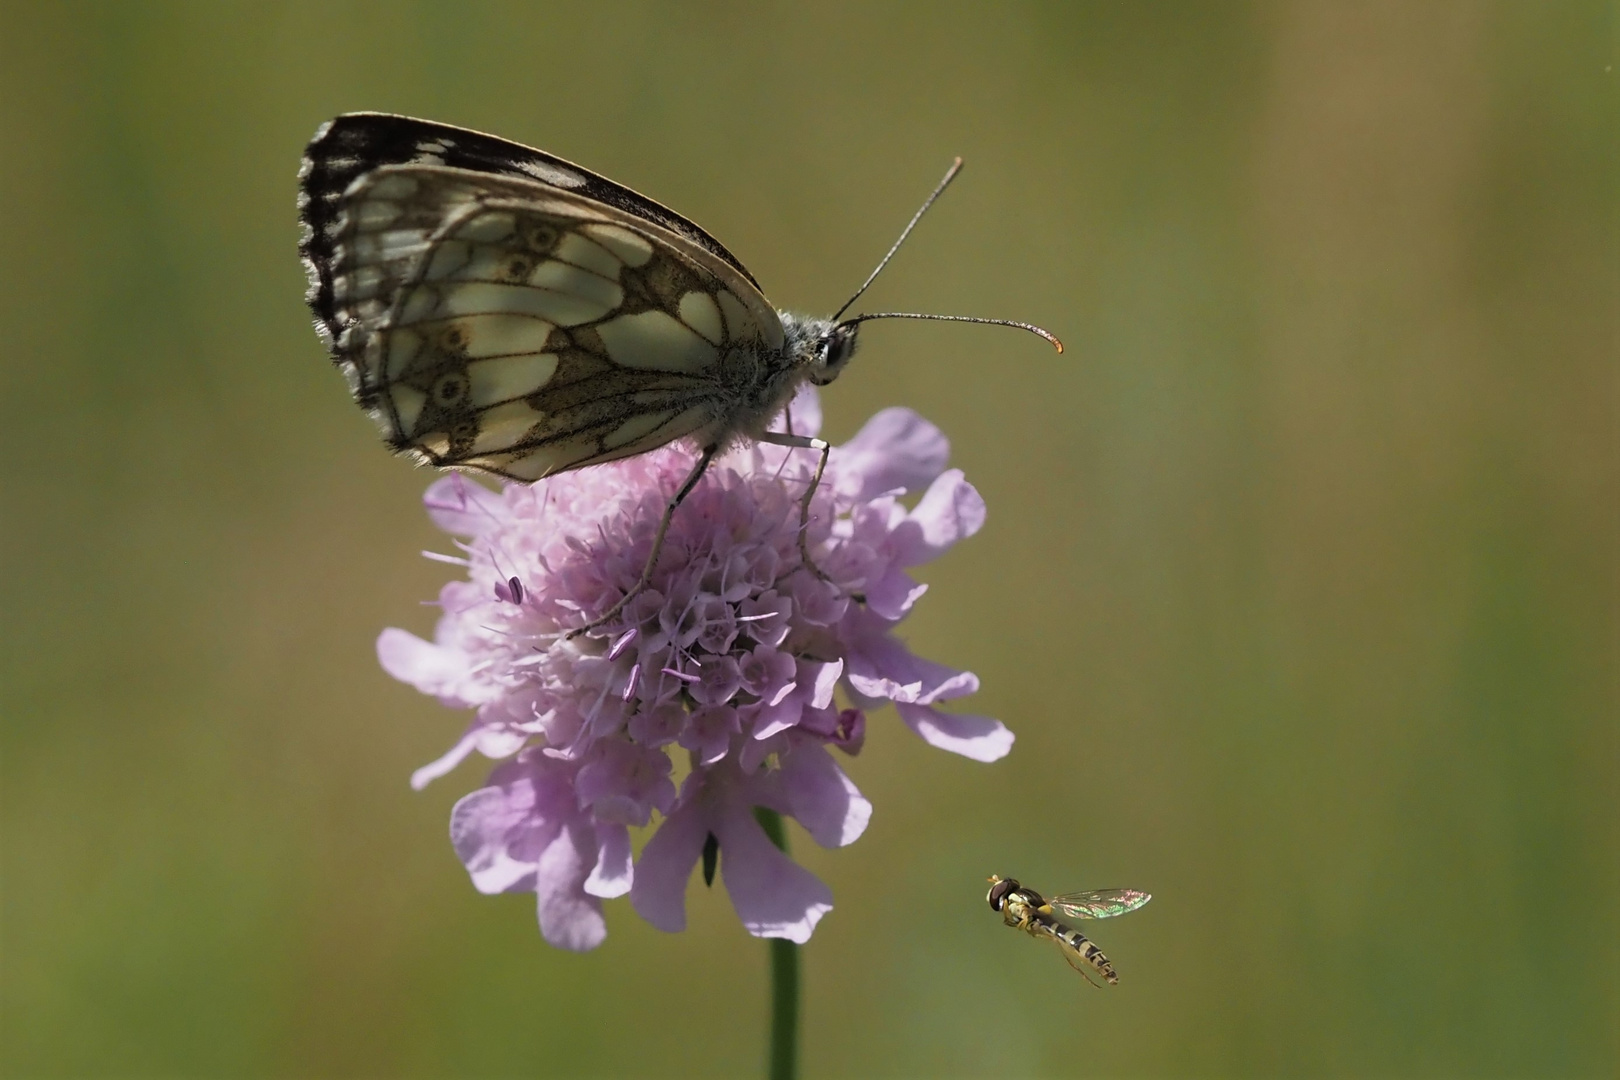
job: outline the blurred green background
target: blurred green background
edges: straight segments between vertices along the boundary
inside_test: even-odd
[[[858,283],[956,152],[968,169],[870,295],[870,305],[1035,319],[1066,339],[1064,356],[1006,330],[885,323],[864,330],[862,354],[823,399],[838,440],[883,405],[909,404],[942,426],[991,510],[985,531],[925,572],[934,587],[908,626],[916,650],[981,674],[974,710],[1006,718],[1020,738],[1008,760],[985,766],[925,748],[885,712],[850,771],[877,808],[868,834],[846,851],[795,848],[838,898],[805,954],[804,1068],[813,1076],[1610,1076],[1617,1065],[1620,954],[1617,822],[1617,211],[1614,6],[1605,3],[939,4],[0,4],[0,453],[6,463],[0,580],[3,1072],[7,1077],[749,1076],[762,1069],[766,949],[739,928],[722,891],[692,887],[690,931],[664,936],[612,901],[606,946],[581,957],[542,944],[529,897],[476,895],[445,839],[448,807],[484,775],[476,762],[414,795],[405,777],[452,742],[465,722],[380,671],[372,642],[390,624],[427,632],[444,569],[417,556],[445,544],[418,508],[428,476],[385,454],[310,330],[295,251],[294,178],[304,141],[335,112],[379,108],[475,127],[546,148],[653,195],[721,237],[785,307],[827,313]],[[1002,926],[982,898],[993,870],[1049,891],[1131,884],[1158,894],[1145,911],[1096,929],[1123,982],[1105,994]]]

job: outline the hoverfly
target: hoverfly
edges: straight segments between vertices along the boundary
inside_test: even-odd
[[[992,909],[1001,912],[1006,925],[1023,930],[1035,937],[1051,940],[1057,945],[1069,964],[1085,976],[1085,971],[1076,960],[1096,970],[1110,984],[1117,984],[1118,977],[1111,963],[1099,948],[1078,931],[1067,925],[1062,919],[1097,919],[1117,916],[1139,909],[1152,898],[1148,893],[1130,889],[1110,889],[1064,894],[1048,899],[1014,879],[991,875],[987,899]]]

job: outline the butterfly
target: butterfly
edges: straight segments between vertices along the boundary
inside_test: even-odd
[[[958,159],[865,283],[830,319],[806,317],[774,309],[744,265],[701,227],[636,192],[551,154],[476,131],[390,114],[352,112],[321,125],[306,150],[299,173],[300,248],[316,330],[391,449],[434,467],[474,470],[522,482],[639,454],[684,438],[702,453],[668,502],[639,584],[571,637],[608,623],[650,581],[671,517],[719,453],[749,439],[819,452],[814,478],[801,498],[800,554],[806,566],[824,578],[805,545],[810,505],[830,452],[826,441],[767,429],[802,385],[831,383],[853,356],[859,324],[884,317],[1006,324],[1036,333],[1063,351],[1057,338],[1039,327],[1017,321],[903,312],[870,313],[842,319],[962,166]]]

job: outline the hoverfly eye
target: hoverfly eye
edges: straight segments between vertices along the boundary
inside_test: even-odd
[[[995,883],[989,891],[987,899],[993,910],[999,911],[1003,908],[1007,895],[1017,887],[1017,881],[1010,879],[1004,879]]]

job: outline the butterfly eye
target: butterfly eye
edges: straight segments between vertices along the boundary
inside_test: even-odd
[[[811,381],[818,385],[825,385],[834,380],[853,354],[856,343],[857,326],[840,324],[833,327],[819,343],[819,365],[810,374]]]

